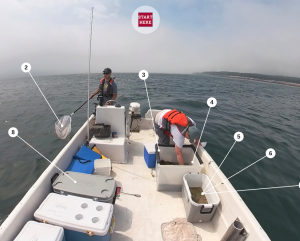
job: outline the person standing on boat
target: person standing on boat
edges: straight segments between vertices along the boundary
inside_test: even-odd
[[[159,144],[170,145],[170,137],[172,137],[175,144],[175,150],[178,161],[180,165],[184,165],[184,160],[182,152],[182,146],[183,148],[185,138],[190,139],[189,130],[190,127],[194,127],[196,130],[196,123],[192,119],[181,112],[179,112],[175,109],[171,110],[169,109],[159,111],[155,117],[155,131],[159,138],[158,142]],[[195,143],[194,144],[198,145],[198,137],[191,141]]]
[[[114,80],[114,79],[111,78],[112,70],[109,68],[105,68],[103,72],[104,78],[102,78],[100,82],[99,87],[94,93],[90,95],[90,99],[92,99],[96,94],[100,93],[103,98],[104,101],[102,102],[106,105],[108,105],[110,104],[109,100],[115,100],[117,97],[117,86]]]

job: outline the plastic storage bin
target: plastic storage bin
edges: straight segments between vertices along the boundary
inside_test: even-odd
[[[203,174],[195,173],[185,174],[183,178],[184,184],[182,188],[182,197],[184,204],[188,223],[189,222],[209,222],[214,214],[220,202],[220,199],[218,195],[212,185],[207,175]],[[208,192],[215,192],[206,196],[208,204],[199,204],[193,201],[191,197],[190,187],[201,187],[204,191],[207,186],[207,190],[212,189]]]
[[[111,170],[111,163],[110,159],[106,158],[107,159],[96,159],[94,162],[94,173],[92,174],[106,176],[110,176]]]
[[[183,183],[183,177],[186,173],[193,172],[200,172],[203,167],[203,163],[199,155],[196,154],[193,164],[192,161],[194,157],[195,147],[191,145],[184,145],[182,149],[184,160],[185,165],[179,165],[176,154],[174,145],[164,146],[166,145],[159,145],[160,152],[157,156],[156,171],[156,175],[157,191],[176,191],[181,192]],[[163,165],[159,164],[160,160],[168,161],[178,165]]]
[[[41,223],[33,221],[28,221],[16,238],[15,237],[14,241],[40,240],[55,241],[66,241],[64,235],[64,231],[62,227]]]
[[[86,174],[73,172],[66,172],[67,176],[63,173],[60,174],[53,183],[52,185],[54,192],[65,195],[72,195],[89,198],[95,201],[105,202],[110,203],[114,203],[115,201],[116,187],[116,183],[114,179],[110,177],[108,177],[97,175]],[[72,181],[69,177],[73,179]],[[73,180],[76,181],[75,184]]]
[[[145,143],[144,150],[144,159],[146,163],[149,168],[154,168],[156,164],[156,156],[155,143],[147,143],[146,145]]]
[[[54,193],[50,193],[33,215],[39,221],[46,222],[50,224],[57,225],[64,228],[65,236],[67,241],[109,241],[114,228],[113,205],[108,203],[95,202],[94,200],[73,196],[65,196]]]

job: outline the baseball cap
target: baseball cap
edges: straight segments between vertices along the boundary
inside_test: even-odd
[[[196,126],[191,126],[188,131],[189,131],[189,135],[190,139],[189,139],[191,143],[193,143],[195,139],[200,137],[200,132],[197,128]]]
[[[187,116],[188,121],[190,126],[192,126],[196,127],[196,123],[189,117]]]
[[[193,126],[194,127],[196,127],[196,124],[190,117],[186,116],[186,117],[188,121],[188,123],[187,127],[180,133],[184,135],[187,130],[189,130],[189,128]]]
[[[192,120],[193,119],[187,116],[187,118],[189,122],[189,128],[188,128],[190,139],[189,139],[192,144],[196,138],[199,138],[200,134],[200,132],[196,126],[196,123]]]
[[[108,74],[112,72],[113,71],[109,68],[105,68],[103,71],[103,73],[108,73]]]

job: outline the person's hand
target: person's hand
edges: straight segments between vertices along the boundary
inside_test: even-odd
[[[105,103],[105,105],[110,105],[110,102],[106,102],[108,103]]]
[[[196,144],[194,145],[198,146],[198,142],[201,147],[201,142],[200,144],[198,137],[196,137],[193,144]]]

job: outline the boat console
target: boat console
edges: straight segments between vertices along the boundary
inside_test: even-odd
[[[95,124],[103,123],[107,125],[111,125],[111,131],[117,133],[117,137],[98,138],[93,136],[89,143],[89,147],[96,145],[97,149],[101,150],[101,154],[110,158],[111,162],[118,163],[127,163],[128,157],[128,149],[129,145],[126,137],[125,118],[125,106],[118,107],[112,106],[107,105],[103,106],[98,105],[96,108],[96,113]]]

